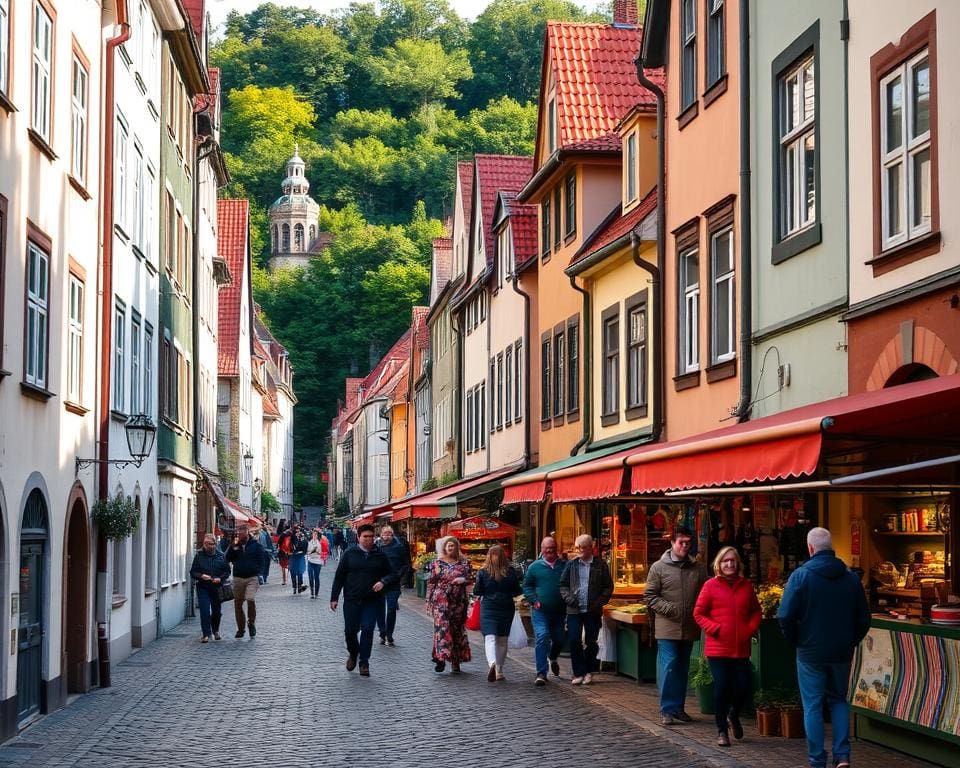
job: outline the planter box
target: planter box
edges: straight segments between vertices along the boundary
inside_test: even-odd
[[[714,700],[714,686],[711,684],[706,686],[696,688],[697,696],[700,712],[705,715],[711,715],[715,713]]]
[[[790,738],[801,738],[804,736],[803,713],[802,709],[798,708],[780,709],[780,730],[783,737]]]
[[[426,599],[427,579],[427,574],[422,572],[418,572],[415,577],[417,596],[423,599]]]
[[[775,709],[758,709],[756,712],[757,728],[760,736],[780,736],[780,712]]]

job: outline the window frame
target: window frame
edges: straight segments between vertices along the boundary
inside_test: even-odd
[[[111,408],[114,413],[127,415],[126,404],[126,372],[125,368],[126,352],[126,306],[122,301],[116,300],[114,307],[114,314],[112,354],[113,373],[111,391]]]
[[[818,19],[778,55],[771,64],[771,96],[774,107],[771,112],[772,158],[771,198],[774,202],[771,208],[772,228],[771,263],[779,264],[819,244],[822,240],[822,203],[820,118],[820,27]],[[786,76],[794,72],[808,59],[812,60],[814,97],[812,125],[815,199],[814,218],[804,226],[787,232],[784,223],[785,188],[783,130],[783,90]],[[809,122],[789,133],[791,144],[810,133]]]
[[[694,381],[698,382],[701,368],[701,352],[700,323],[702,299],[702,273],[701,252],[699,238],[699,219],[689,225],[685,225],[683,231],[676,233],[678,308],[677,314],[676,385],[681,389]],[[686,278],[686,259],[694,255],[697,260],[697,286],[688,285]]]
[[[558,426],[563,423],[564,414],[566,410],[565,392],[566,388],[565,374],[566,366],[565,324],[561,323],[553,328],[553,374],[552,394],[553,398],[552,405],[554,424]]]
[[[88,134],[90,81],[89,76],[90,63],[76,44],[74,44],[71,66],[71,141],[70,174],[73,180],[82,187],[86,187],[88,163]],[[78,96],[77,82],[82,84],[81,92]]]
[[[114,204],[114,228],[119,231],[124,237],[128,239],[128,223],[129,201],[127,178],[128,174],[127,161],[128,155],[129,129],[126,119],[120,110],[117,110],[116,119],[116,137],[114,149],[115,176],[114,174],[115,192],[113,200]]]
[[[503,369],[505,378],[504,383],[504,406],[503,423],[504,427],[509,428],[513,422],[513,351],[514,347],[511,343],[505,349],[503,353]]]
[[[515,392],[514,396],[515,406],[515,410],[514,423],[522,421],[525,402],[523,398],[523,374],[524,370],[523,359],[523,342],[521,338],[514,343],[514,363],[515,367],[514,384]]]
[[[150,322],[145,322],[143,332],[144,332],[143,355],[143,371],[144,387],[142,403],[143,403],[143,412],[153,420],[156,421],[154,414],[154,404],[152,384],[153,382],[153,366],[154,330]]]
[[[579,420],[580,402],[580,332],[580,317],[577,313],[566,320],[566,369],[567,373],[565,384],[567,423]]]
[[[31,25],[31,87],[29,128],[33,136],[40,140],[48,150],[51,146],[53,134],[54,78],[55,71],[56,11],[42,0],[34,0]],[[41,12],[49,23],[49,39],[45,58],[37,46],[38,23]],[[38,111],[40,107],[38,89],[38,72],[45,76],[44,113],[38,125]]]
[[[83,335],[85,300],[85,282],[82,276],[72,269],[68,273],[67,296],[67,356],[66,401],[78,405],[83,402]]]
[[[503,428],[504,424],[504,353],[501,351],[496,358],[496,429],[499,430]],[[491,397],[491,407],[493,402],[493,397]]]
[[[9,111],[10,91],[11,57],[12,47],[11,43],[12,37],[12,31],[10,21],[10,10],[11,0],[0,0],[0,105]]]
[[[26,247],[26,266],[24,292],[25,310],[23,365],[23,381],[28,387],[45,392],[49,392],[50,316],[50,266],[52,259],[52,240],[28,220],[28,229]],[[32,289],[31,259],[34,252],[41,260],[44,275],[41,286],[39,281],[36,286],[44,288],[42,296]],[[30,314],[43,319],[43,330],[35,333],[30,332]],[[31,348],[37,365],[42,365],[42,373],[31,373]],[[34,329],[40,324],[35,321]]]
[[[681,0],[678,6],[680,15],[678,27],[680,36],[679,43],[680,70],[679,87],[679,106],[681,115],[696,105],[698,100],[697,81],[697,60],[698,54],[697,47],[697,0]],[[689,4],[690,9],[688,14],[687,9]]]
[[[624,180],[624,202],[628,205],[638,199],[637,150],[638,131],[632,129],[627,135],[625,153],[626,159],[624,166],[626,177]]]
[[[6,269],[7,241],[8,199],[0,193],[0,380],[9,373],[3,369],[4,355],[4,308],[6,291],[7,277]]]
[[[577,213],[576,209],[577,195],[577,178],[576,171],[571,171],[566,177],[564,183],[565,205],[564,236],[565,239],[574,236],[577,230]]]
[[[142,354],[142,318],[136,310],[131,310],[130,349],[130,398],[129,407],[131,415],[141,414],[143,405],[142,401],[141,382],[143,373]]]
[[[540,212],[541,218],[541,257],[543,261],[547,260],[551,253],[551,212],[551,194],[548,193],[541,202],[541,208]]]
[[[546,331],[541,334],[541,418],[541,424],[548,428],[551,423],[553,402],[552,393],[552,363],[552,331]]]
[[[561,185],[557,184],[554,188],[553,193],[553,249],[557,251],[560,250],[562,243],[562,217],[563,209]]]
[[[650,365],[649,314],[648,289],[643,290],[628,297],[624,304],[624,344],[626,352],[625,363],[625,419],[630,420],[647,417],[649,398],[648,384]],[[643,311],[643,328],[644,334],[642,342],[634,342],[632,335],[632,315],[638,311]],[[634,371],[634,353],[640,361],[639,374]],[[636,387],[641,395],[638,401],[634,402],[631,397]]]
[[[704,7],[706,39],[705,60],[705,90],[708,92],[722,81],[726,74],[726,25],[725,0],[706,0]],[[713,74],[710,66],[716,62],[716,70]]]
[[[616,303],[602,310],[600,320],[600,351],[601,355],[600,368],[600,404],[601,426],[608,426],[620,422],[620,350],[621,346],[620,325],[620,304]]]

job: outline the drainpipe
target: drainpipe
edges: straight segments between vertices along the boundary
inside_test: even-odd
[[[462,477],[463,462],[462,457],[464,446],[462,431],[463,374],[464,344],[463,330],[459,321],[459,315],[449,310],[449,298],[445,311],[449,311],[451,327],[457,335],[458,353],[456,383],[455,391],[456,395],[454,406],[454,434],[456,438],[456,451],[455,466],[457,477]]]
[[[740,116],[740,188],[740,289],[739,293],[741,334],[740,345],[740,400],[733,412],[739,423],[749,420],[752,404],[752,326],[751,201],[750,128],[751,124],[749,28],[749,0],[739,0],[739,23],[740,59],[739,66]]]
[[[642,59],[638,56],[635,62],[639,82],[654,95],[656,100],[657,148],[657,266],[650,265],[639,258],[639,239],[635,231],[631,233],[632,255],[635,264],[651,273],[654,305],[654,353],[653,366],[655,371],[651,443],[659,440],[666,422],[665,407],[665,389],[666,385],[664,323],[665,312],[663,283],[661,270],[666,262],[666,227],[665,206],[666,198],[665,175],[665,97],[663,91],[645,75]]]
[[[116,9],[119,34],[109,39],[106,44],[104,107],[104,119],[102,221],[101,295],[100,404],[98,466],[98,499],[105,500],[109,498],[109,435],[111,421],[110,402],[112,318],[113,312],[112,258],[113,244],[113,178],[116,48],[130,38],[130,30],[127,20],[126,0],[117,0]],[[97,637],[99,686],[103,688],[111,687],[109,629],[109,608],[107,601],[108,556],[106,539],[101,530],[97,533]]]
[[[524,399],[524,417],[525,421],[524,438],[524,467],[529,466],[531,457],[531,409],[530,405],[531,399],[530,391],[531,357],[530,320],[530,307],[531,301],[530,296],[519,287],[519,276],[515,270],[511,284],[513,291],[521,296],[524,301],[524,324],[523,328],[524,336],[524,358],[523,362],[526,388],[526,395]]]
[[[492,388],[493,382],[491,379],[491,390],[488,394],[488,401],[487,408],[489,421],[486,425],[487,433],[488,431],[486,453],[486,470],[489,474],[491,467],[491,460],[492,442],[494,431],[494,414],[496,410],[495,401],[495,393]],[[492,292],[487,294],[486,335],[488,358],[486,365],[488,369],[492,358],[494,361],[494,371],[496,371],[496,366],[495,359],[492,355],[491,345],[492,325]],[[486,291],[485,285],[482,290]]]
[[[583,436],[573,447],[570,452],[571,456],[577,455],[580,449],[589,444],[592,437],[592,362],[591,315],[590,294],[584,289],[577,285],[575,276],[570,275],[569,278],[571,286],[583,296],[583,320],[581,337],[583,341],[583,369],[584,373],[582,393],[583,399]]]

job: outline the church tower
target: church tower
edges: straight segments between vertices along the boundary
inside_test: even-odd
[[[307,267],[311,258],[330,243],[330,234],[318,232],[319,205],[309,195],[309,183],[305,175],[305,163],[299,155],[299,148],[297,144],[294,154],[286,164],[286,177],[281,183],[282,194],[269,208],[271,247],[269,266],[272,271],[280,267]]]

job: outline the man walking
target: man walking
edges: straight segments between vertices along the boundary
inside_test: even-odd
[[[555,539],[548,536],[540,543],[541,556],[528,567],[523,584],[524,596],[531,608],[531,617],[535,636],[536,686],[544,686],[547,680],[548,662],[555,677],[559,677],[559,664],[557,660],[561,651],[564,637],[566,605],[560,593],[560,580],[565,565],[559,558]]]
[[[707,567],[688,556],[693,534],[687,528],[679,527],[672,533],[671,546],[649,570],[645,591],[645,600],[655,615],[655,636],[657,640],[657,675],[660,697],[661,724],[666,725],[689,722],[693,720],[685,711],[684,704],[686,699],[690,657],[694,640],[700,639],[700,629],[692,615],[700,591],[707,579]]]
[[[560,578],[559,589],[566,607],[567,635],[570,651],[573,677],[570,683],[588,685],[592,683],[592,673],[597,670],[598,638],[602,622],[603,606],[610,600],[613,590],[613,582],[605,562],[594,556],[594,540],[589,534],[581,534],[575,541],[578,557],[567,562]]]
[[[369,662],[377,616],[384,612],[384,601],[383,590],[395,584],[397,579],[385,554],[376,547],[374,526],[370,525],[361,525],[358,531],[358,544],[346,550],[341,558],[336,571],[332,587],[330,609],[336,611],[342,590],[344,598],[344,630],[348,654],[346,669],[351,672],[356,666],[359,657],[359,675],[369,677]]]
[[[237,526],[235,539],[227,551],[226,560],[233,566],[234,602],[237,630],[235,637],[242,638],[248,628],[251,639],[256,636],[256,604],[255,600],[259,584],[259,577],[263,568],[263,562],[267,555],[257,540],[250,538],[248,524],[242,523]],[[244,616],[244,601],[246,601],[247,612]]]
[[[380,549],[389,561],[393,572],[397,579],[396,583],[384,589],[385,612],[377,615],[377,626],[380,636],[380,644],[394,647],[394,633],[399,600],[401,595],[403,581],[411,568],[411,560],[408,546],[394,534],[392,527],[384,526],[380,532]]]
[[[850,768],[848,683],[854,650],[869,630],[870,612],[860,580],[834,553],[830,532],[821,526],[809,530],[807,544],[810,559],[790,575],[777,614],[785,639],[797,649],[798,682],[803,706],[809,765],[813,768],[826,768],[827,754],[824,745],[823,707],[825,702],[831,711],[833,768]]]
[[[264,524],[258,536],[258,540],[266,555],[259,579],[260,584],[266,584],[267,582],[272,559],[274,547],[272,537],[266,524]]]

